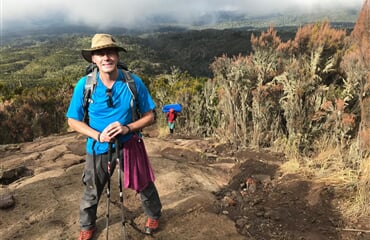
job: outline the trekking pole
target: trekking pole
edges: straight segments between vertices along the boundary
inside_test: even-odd
[[[110,197],[110,182],[111,172],[111,168],[110,163],[111,165],[112,151],[112,143],[109,143],[108,157],[107,172],[107,187],[106,191],[107,197],[107,205],[106,222],[106,240],[108,240],[109,236],[109,215]]]
[[[125,220],[124,213],[123,194],[123,190],[121,174],[122,169],[121,168],[121,162],[123,167],[123,155],[121,158],[120,151],[120,144],[118,138],[116,138],[115,143],[117,159],[116,159],[118,166],[118,173],[119,191],[120,204],[121,212],[121,216],[123,235],[123,239],[126,240],[127,235],[125,227]]]

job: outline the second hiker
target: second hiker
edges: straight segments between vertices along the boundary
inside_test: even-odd
[[[81,230],[79,240],[91,239],[96,228],[97,206],[108,178],[108,160],[111,162],[110,172],[113,173],[116,163],[116,157],[114,153],[112,159],[108,159],[109,142],[113,142],[118,138],[120,145],[113,148],[119,147],[123,153],[124,187],[137,191],[140,195],[144,212],[148,217],[144,231],[150,234],[158,228],[158,219],[160,218],[162,205],[154,181],[155,177],[146,152],[139,130],[155,122],[155,104],[149,92],[143,82],[137,75],[131,74],[136,86],[138,101],[137,109],[140,113],[141,119],[135,119],[131,104],[133,97],[128,86],[125,82],[125,75],[123,70],[116,68],[119,61],[119,52],[127,51],[118,45],[111,35],[105,34],[96,34],[92,39],[91,48],[82,50],[82,56],[86,60],[97,65],[98,70],[96,77],[97,84],[91,94],[88,105],[88,122],[84,122],[84,92],[87,76],[82,77],[77,83],[66,115],[70,127],[78,132],[87,136],[86,148],[87,156],[82,180],[85,186],[80,206],[80,224]]]
[[[174,111],[175,110],[171,108],[166,114],[166,117],[170,134],[173,134],[175,126],[177,115],[178,114]]]

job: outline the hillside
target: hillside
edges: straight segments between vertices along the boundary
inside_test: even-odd
[[[77,63],[81,69],[85,64],[79,59],[79,50],[89,44],[86,37],[100,31],[108,32],[118,37],[130,51],[123,59],[134,68],[139,68],[147,74],[156,74],[169,71],[170,67],[175,66],[195,77],[211,77],[209,66],[215,58],[224,54],[232,56],[241,54],[245,55],[250,53],[251,49],[250,39],[252,34],[257,35],[272,25],[278,30],[278,35],[285,41],[292,38],[299,27],[307,23],[318,22],[329,20],[334,28],[348,29],[349,33],[353,27],[360,9],[333,9],[329,11],[318,10],[310,13],[293,11],[281,12],[259,16],[250,16],[231,11],[222,11],[204,15],[192,25],[170,22],[174,19],[158,18],[153,18],[151,23],[147,25],[140,25],[135,28],[117,27],[102,30],[86,25],[68,25],[56,16],[36,23],[30,22],[26,25],[15,25],[8,23],[3,24],[1,44],[2,59],[0,61],[0,82],[31,78],[30,80],[40,80],[47,81],[45,74],[48,70],[41,67],[56,69],[58,71],[49,78],[55,78],[67,71],[72,73],[73,77],[81,75],[72,65]]]
[[[175,31],[137,35],[128,35],[117,30],[116,37],[129,51],[121,57],[133,71],[151,76],[166,72],[170,72],[170,68],[174,66],[196,77],[211,77],[210,65],[216,57],[224,55],[230,56],[247,55],[251,52],[251,34],[259,35],[263,29],[227,29],[221,30],[211,29],[203,30]],[[9,41],[5,39],[1,47],[2,57],[0,61],[0,82],[18,84],[20,80],[24,84],[49,83],[65,79],[75,81],[83,74],[86,64],[80,56],[80,50],[88,47],[91,36],[83,32],[76,34],[60,34],[56,28],[54,33],[42,33],[14,38]],[[297,27],[282,27],[277,29],[279,37],[284,41],[292,39],[297,31]],[[352,28],[348,28],[349,33]]]
[[[247,55],[250,51],[250,38],[253,31],[235,30],[205,30],[201,31],[189,31],[177,33],[169,33],[146,35],[141,37],[137,36],[128,36],[119,34],[115,37],[128,49],[128,53],[121,57],[134,71],[148,75],[153,75],[169,71],[170,67],[175,66],[183,71],[187,71],[194,76],[202,77],[211,75],[209,67],[215,57],[225,54],[231,56],[240,54]],[[63,77],[73,81],[83,74],[86,64],[80,56],[80,50],[89,46],[90,35],[79,34],[46,35],[42,34],[32,36],[17,38],[1,47],[2,55],[0,62],[0,82],[36,81],[43,82],[55,81]],[[283,35],[294,36],[294,31],[290,30]]]

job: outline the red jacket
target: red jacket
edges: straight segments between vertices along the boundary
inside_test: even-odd
[[[175,121],[177,117],[177,113],[175,112],[167,112],[166,117],[167,117],[167,121],[172,123],[173,122]]]

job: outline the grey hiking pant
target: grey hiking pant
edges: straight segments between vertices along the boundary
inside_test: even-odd
[[[95,225],[97,216],[97,207],[101,196],[108,179],[108,171],[107,169],[109,156],[107,152],[106,154],[96,155],[95,160],[95,171],[94,168],[94,164],[93,155],[87,154],[87,157],[83,174],[82,181],[85,186],[84,192],[80,204],[80,225],[83,230],[91,229]],[[139,192],[144,212],[147,216],[153,219],[159,219],[161,215],[161,210],[162,206],[159,197],[155,184],[152,181],[143,191]],[[111,175],[113,174],[116,164],[116,155],[113,151],[111,162]]]

